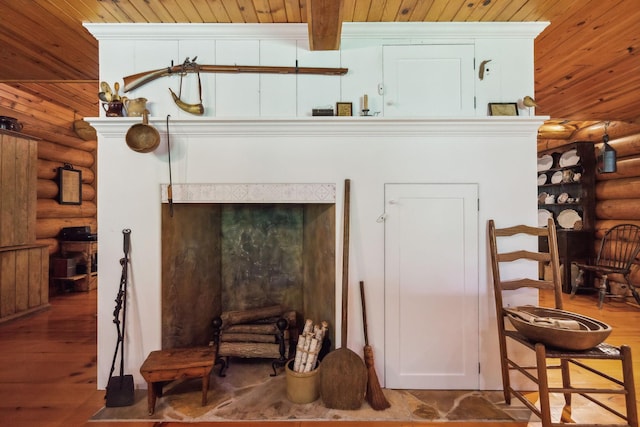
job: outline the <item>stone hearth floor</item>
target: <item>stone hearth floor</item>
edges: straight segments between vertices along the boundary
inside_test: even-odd
[[[398,390],[384,389],[384,394],[392,407],[382,411],[375,411],[365,401],[359,410],[339,410],[326,408],[320,399],[308,404],[291,403],[286,396],[286,381],[284,368],[279,369],[276,377],[269,376],[273,372],[270,362],[240,359],[233,359],[226,372],[226,377],[218,377],[216,367],[212,375],[207,406],[201,406],[201,380],[177,381],[165,387],[163,397],[158,398],[154,415],[147,416],[147,390],[135,390],[135,404],[127,407],[103,408],[92,417],[91,421],[139,420],[196,422],[215,421],[286,421],[321,420],[344,421],[483,421],[526,422],[531,419],[530,411],[515,401],[511,407],[505,405],[501,391],[419,390]]]
[[[504,403],[502,391],[424,390],[400,390],[384,389],[384,394],[392,407],[382,411],[374,411],[365,400],[359,410],[338,410],[325,407],[321,398],[309,404],[298,404],[290,402],[286,396],[286,376],[284,368],[279,368],[277,377],[272,377],[271,361],[258,361],[254,359],[232,359],[224,377],[219,377],[215,368],[211,378],[207,406],[201,406],[202,391],[200,379],[177,381],[166,386],[163,397],[157,399],[155,413],[149,417],[147,413],[147,391],[142,389],[135,391],[135,403],[130,407],[103,408],[91,418],[91,422],[110,421],[213,422],[258,421],[377,421],[422,422],[468,422],[472,423],[489,422],[527,425],[531,427],[540,427],[540,420],[514,397],[510,406]],[[603,411],[596,405],[578,396],[574,396],[572,419],[576,422],[613,424],[620,423],[620,419]],[[551,397],[552,419],[559,420],[563,405],[562,396],[555,395]],[[623,397],[616,396],[620,408],[624,407]]]

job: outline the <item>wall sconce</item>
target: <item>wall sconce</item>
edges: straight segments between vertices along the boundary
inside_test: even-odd
[[[609,138],[607,132],[607,128],[609,123],[607,122],[604,129],[605,129],[603,137],[603,145],[600,154],[600,160],[601,168],[599,168],[599,173],[613,173],[617,171],[617,154],[614,148],[608,144]]]

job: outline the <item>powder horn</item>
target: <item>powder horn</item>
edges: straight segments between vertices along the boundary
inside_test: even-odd
[[[198,115],[204,115],[204,107],[202,103],[194,104],[185,103],[169,88],[173,100],[178,107],[183,110],[191,114]]]

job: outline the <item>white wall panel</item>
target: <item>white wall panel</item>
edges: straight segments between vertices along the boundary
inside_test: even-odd
[[[299,77],[294,74],[260,74],[260,116],[270,117],[274,116],[285,117],[292,117],[296,116],[297,97],[297,78]],[[295,67],[297,56],[297,41],[294,39],[280,41],[264,40],[260,42],[260,65],[284,67]]]
[[[216,103],[213,115],[220,117],[257,117],[260,113],[259,109],[260,105],[259,86],[260,80],[258,74],[249,74],[219,73],[215,75],[216,81]],[[260,65],[260,42],[248,40],[235,41],[231,40],[216,41],[216,63],[220,65]]]

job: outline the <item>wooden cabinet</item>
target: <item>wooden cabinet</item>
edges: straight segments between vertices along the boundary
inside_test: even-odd
[[[566,293],[570,293],[572,284],[578,274],[577,269],[571,267],[571,262],[585,262],[589,260],[593,251],[593,244],[594,235],[592,231],[584,230],[570,230],[558,229],[557,233],[558,249],[560,262],[562,266],[562,290]],[[548,251],[548,242],[545,236],[539,239],[539,246],[542,251]],[[585,279],[585,284],[590,282]]]
[[[554,219],[559,229],[576,230],[594,230],[595,224],[595,170],[596,164],[594,143],[590,142],[577,142],[552,150],[544,151],[538,154],[538,191],[539,225],[546,225],[546,216],[551,215]]]
[[[0,248],[0,322],[12,319],[45,308],[49,306],[48,271],[49,267],[48,246],[34,244]]]
[[[571,291],[571,282],[576,279],[571,267],[571,262],[584,262],[593,256],[593,243],[595,224],[595,172],[596,164],[594,144],[590,142],[577,142],[559,148],[538,153],[538,219],[540,227],[546,225],[548,216],[553,217],[556,223],[560,262],[563,267],[562,290],[567,293]],[[544,250],[549,247],[547,242],[540,238],[539,246]]]
[[[15,132],[0,129],[0,322],[12,319],[49,306],[48,277],[49,261],[48,246],[35,243],[37,187],[37,139]]]
[[[65,275],[54,276],[53,279],[57,281],[71,283],[74,291],[89,291],[97,288],[97,241],[62,241],[60,245],[61,249],[61,256],[65,258],[74,258],[75,270]]]
[[[37,139],[24,136],[18,133],[0,129],[0,247],[14,246],[33,243],[36,239],[37,168]]]

